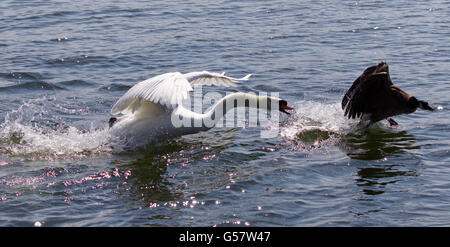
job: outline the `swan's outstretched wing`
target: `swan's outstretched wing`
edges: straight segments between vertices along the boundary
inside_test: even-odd
[[[250,74],[242,78],[237,79],[223,75],[225,74],[214,73],[206,71],[200,72],[192,72],[184,75],[178,72],[168,73],[154,77],[138,83],[131,88],[116,102],[111,111],[112,114],[124,113],[123,114],[133,113],[139,109],[142,104],[142,100],[146,100],[147,109],[150,105],[155,104],[153,108],[163,110],[163,108],[173,109],[175,107],[188,97],[188,93],[193,90],[192,85],[210,85],[235,86],[237,81],[246,80],[251,76]]]
[[[112,114],[117,114],[121,113],[126,114],[136,112],[141,105],[141,100],[144,100],[154,104],[160,107],[171,108],[175,105],[179,104],[182,100],[188,96],[188,92],[193,90],[191,85],[180,72],[174,72],[172,73],[168,73],[153,77],[144,81],[138,83],[131,88],[116,102],[111,111]]]
[[[236,82],[244,80],[248,80],[248,79],[251,75],[252,74],[248,74],[247,76],[240,78],[236,78],[230,77],[223,75],[226,73],[217,73],[205,71],[201,71],[203,72],[194,72],[188,73],[184,75],[186,79],[190,82],[191,85],[205,85],[209,86],[214,85],[227,87],[232,86],[236,86]]]

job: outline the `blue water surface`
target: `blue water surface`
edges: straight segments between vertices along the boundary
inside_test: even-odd
[[[445,1],[158,1],[1,1],[0,6],[0,226],[359,226],[450,226],[449,86],[448,73],[450,66],[450,3]],[[204,70],[222,72],[238,78],[252,72],[250,80],[233,88],[204,88],[205,92],[276,92],[297,109],[291,116],[281,116],[278,137],[261,138],[261,127],[214,128],[206,132],[151,142],[147,146],[131,148],[109,141],[107,124],[112,106],[131,86],[150,77],[172,71],[189,72]],[[357,129],[354,121],[346,120],[340,107],[341,97],[363,70],[381,60],[390,64],[391,77],[395,84],[417,98],[428,101],[437,110],[431,113],[422,110],[395,118],[400,125],[393,129],[384,121],[368,129]]]

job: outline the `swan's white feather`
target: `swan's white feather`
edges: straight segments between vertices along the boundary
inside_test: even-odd
[[[138,83],[131,88],[116,102],[111,111],[112,114],[117,114],[121,113],[126,114],[132,113],[138,110],[139,106],[137,103],[143,100],[158,104],[166,108],[173,108],[173,106],[179,104],[181,100],[187,97],[187,92],[192,91],[192,87],[180,72],[172,72],[153,77]]]
[[[191,85],[205,85],[209,86],[213,85],[229,87],[230,86],[236,86],[236,82],[244,80],[248,80],[248,79],[251,75],[252,74],[248,74],[247,76],[240,78],[236,78],[225,76],[225,72],[221,73],[217,73],[205,71],[201,71],[203,72],[192,72],[185,74],[185,78],[189,81]]]
[[[188,93],[193,90],[192,85],[215,85],[228,87],[229,86],[235,86],[237,81],[248,80],[251,74],[239,79],[226,76],[222,73],[222,74],[205,71],[193,72],[185,74],[184,75],[178,72],[172,72],[153,77],[138,83],[131,88],[116,102],[111,111],[112,114],[129,114],[140,110],[143,100],[146,101],[147,108],[149,107],[148,103],[156,104],[154,107],[160,108],[173,109],[180,105],[182,101],[188,97]]]

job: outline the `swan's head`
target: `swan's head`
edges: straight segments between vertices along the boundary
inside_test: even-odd
[[[289,115],[291,114],[285,110],[293,110],[294,108],[288,105],[286,100],[279,100],[279,111]]]

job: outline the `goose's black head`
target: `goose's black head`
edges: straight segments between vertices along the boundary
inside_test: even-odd
[[[418,108],[419,106],[419,101],[414,97],[410,97],[407,102],[407,106],[410,110],[414,110]]]
[[[287,101],[285,100],[280,100],[279,103],[279,111],[289,115],[291,114],[285,110],[293,110],[294,108],[288,105]]]
[[[434,111],[434,109],[433,108],[429,106],[428,102],[423,101],[419,100],[418,100],[414,97],[410,97],[408,101],[407,102],[407,107],[411,110],[417,110],[415,109],[420,108],[424,110]]]

